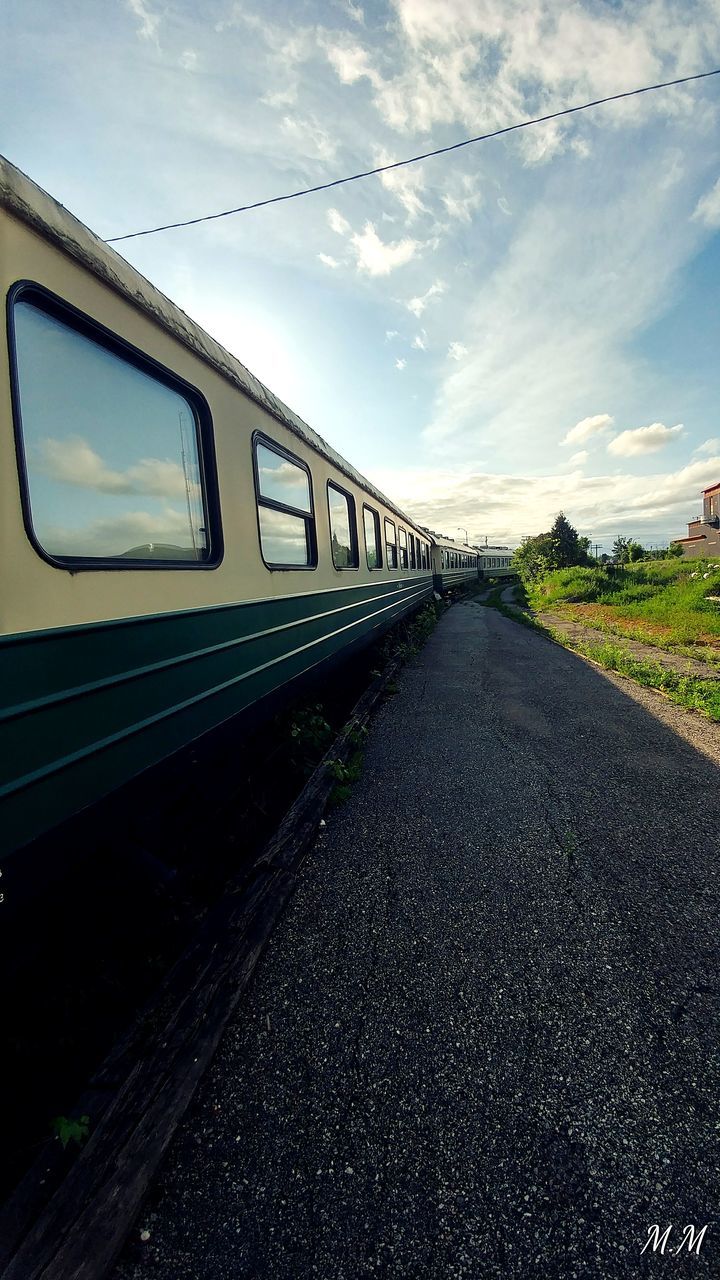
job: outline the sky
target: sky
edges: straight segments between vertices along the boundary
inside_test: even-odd
[[[512,545],[547,528],[560,510],[603,551],[619,533],[655,546],[686,534],[686,523],[701,510],[700,489],[720,480],[720,76],[590,110],[299,200],[117,244],[117,250],[224,345],[355,466],[420,522],[451,536]],[[310,186],[613,93],[720,67],[720,0],[392,0],[386,4],[348,0],[185,3],[181,0],[6,0],[0,20],[4,57],[0,151],[104,238],[213,212]]]

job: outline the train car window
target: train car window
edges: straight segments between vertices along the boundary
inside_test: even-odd
[[[373,509],[365,505],[363,509],[363,516],[367,563],[369,569],[374,570],[382,567],[382,558],[379,514]]]
[[[411,532],[409,535],[409,566],[412,570],[416,568],[416,560],[415,537]]]
[[[333,563],[337,569],[353,569],[358,567],[359,562],[354,499],[351,495],[340,489],[331,482],[328,482],[328,503],[330,520],[331,544]]]
[[[395,569],[398,567],[396,532],[396,528],[394,522],[386,518],[384,523],[385,527],[386,559],[387,569]]]
[[[403,570],[409,568],[407,541],[407,535],[405,529],[401,528],[398,530],[399,544],[400,566]]]
[[[221,557],[218,503],[213,483],[211,426],[208,408],[199,393],[42,289],[20,286],[10,300],[15,413],[26,528],[38,552],[53,563],[89,568],[213,567]]]
[[[254,463],[261,552],[265,563],[271,569],[314,568],[317,563],[315,529],[310,472],[305,463],[276,444],[257,434],[254,437]]]

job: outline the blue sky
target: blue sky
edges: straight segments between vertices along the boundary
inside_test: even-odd
[[[116,247],[367,475],[423,522],[447,533],[514,543],[547,527],[561,507],[580,530],[607,547],[618,532],[654,543],[684,534],[702,487],[719,480],[720,77],[602,108],[326,193],[212,223],[122,243]],[[352,0],[262,5],[221,0],[202,6],[152,0],[10,1],[1,17],[7,104],[0,150],[104,237],[283,193],[599,96],[720,66],[720,0],[636,0],[632,3],[489,0],[399,0],[381,5]]]

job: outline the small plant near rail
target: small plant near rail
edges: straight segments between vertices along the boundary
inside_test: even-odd
[[[65,1150],[72,1141],[80,1146],[88,1136],[89,1132],[90,1117],[86,1114],[76,1119],[61,1115],[54,1118],[51,1123],[51,1127],[55,1135],[60,1141]]]
[[[301,773],[309,774],[319,759],[327,748],[333,737],[333,729],[325,717],[322,704],[316,703],[310,706],[296,710],[290,725],[290,737],[296,749],[293,753],[293,762]]]
[[[363,752],[357,747],[346,763],[339,760],[332,760],[328,762],[329,771],[336,780],[336,784],[333,788],[329,798],[329,805],[334,806],[344,803],[349,798],[353,784],[361,777],[363,762]]]

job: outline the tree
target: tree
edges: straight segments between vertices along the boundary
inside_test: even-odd
[[[612,551],[613,559],[622,564],[626,563],[628,558],[628,548],[629,544],[628,539],[622,536],[618,536],[613,544]]]
[[[588,553],[590,543],[588,538],[580,536],[561,511],[557,517],[550,531],[525,540],[514,554],[512,563],[523,581],[529,583],[543,576],[552,570],[569,567],[576,565],[587,566],[594,562]]]
[[[630,562],[635,562],[645,558],[646,553],[642,545],[634,541],[629,541],[627,545],[627,560]]]
[[[684,550],[682,546],[676,542],[670,544],[667,553],[668,557],[678,558],[683,556]]]
[[[554,547],[552,568],[563,568],[575,565],[587,565],[589,558],[587,549],[590,540],[583,540],[588,544],[583,547],[576,529],[572,526],[561,511],[557,517],[549,533]]]
[[[546,533],[527,538],[515,551],[512,558],[512,565],[517,571],[522,581],[528,583],[542,577],[554,567],[553,558],[553,542],[550,534]]]

